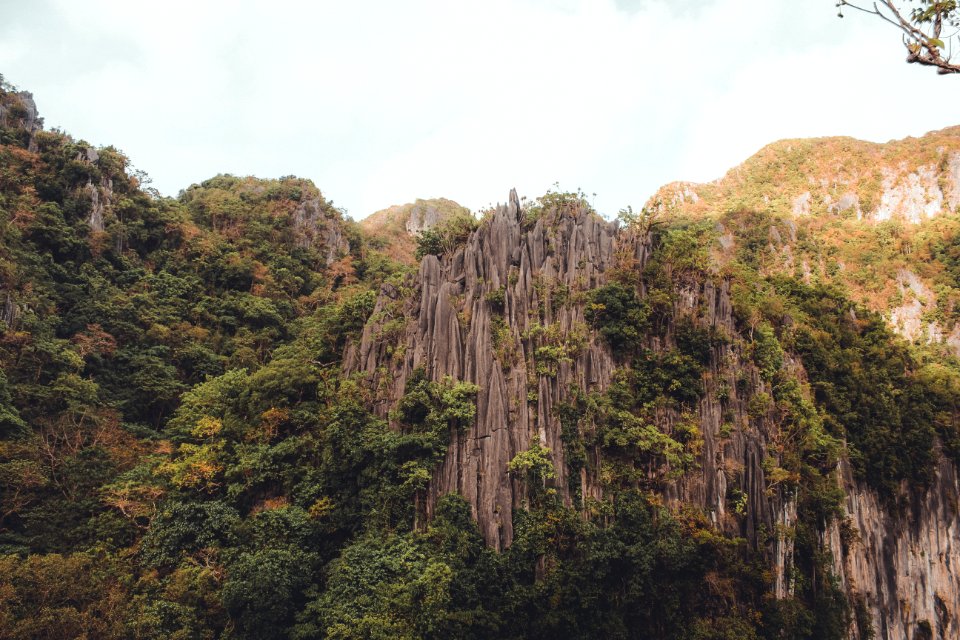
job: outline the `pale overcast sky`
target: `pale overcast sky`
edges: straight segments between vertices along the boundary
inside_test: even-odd
[[[59,127],[93,144],[118,146],[167,195],[219,173],[273,177],[294,174],[312,179],[333,201],[358,219],[378,209],[424,197],[450,197],[474,209],[505,198],[510,186],[533,198],[559,182],[561,188],[596,193],[595,206],[609,216],[628,204],[638,209],[661,184],[676,180],[707,181],[718,177],[769,142],[786,137],[845,135],[881,142],[960,123],[960,77],[939,77],[933,70],[906,65],[897,33],[869,16],[836,17],[835,0],[500,0],[268,1],[0,0],[0,70],[8,81],[33,92],[48,128]]]

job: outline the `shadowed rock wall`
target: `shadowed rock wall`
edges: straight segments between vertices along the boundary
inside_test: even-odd
[[[834,573],[841,579],[845,590],[869,612],[876,638],[885,640],[926,638],[919,630],[925,622],[936,640],[960,639],[960,554],[960,520],[957,515],[960,490],[956,469],[947,459],[941,458],[930,490],[915,496],[904,513],[894,515],[888,512],[876,494],[854,479],[852,471],[846,463],[840,465],[846,494],[845,507],[851,527],[844,536],[838,523],[832,523],[823,535],[823,545],[833,551]]]

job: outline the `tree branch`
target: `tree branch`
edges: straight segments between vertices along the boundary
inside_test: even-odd
[[[862,6],[846,0],[838,0],[839,16],[843,17],[842,8],[847,7],[878,17],[899,29],[903,35],[903,43],[908,52],[907,62],[935,67],[941,75],[960,73],[960,64],[951,62],[951,56],[944,57],[943,50],[946,45],[940,37],[944,22],[956,26],[958,17],[956,3],[952,2],[935,2],[925,0],[928,6],[926,11],[915,10],[908,18],[897,8],[892,0],[876,0],[871,7]],[[929,32],[923,29],[924,24],[929,24]],[[949,38],[953,38],[958,34],[954,33]]]

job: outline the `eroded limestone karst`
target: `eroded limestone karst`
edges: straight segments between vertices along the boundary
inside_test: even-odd
[[[403,395],[407,380],[419,368],[434,382],[448,377],[478,384],[476,420],[467,430],[453,430],[445,458],[432,475],[426,508],[428,513],[439,496],[456,492],[468,500],[486,543],[500,550],[510,545],[514,534],[513,512],[525,507],[525,486],[507,467],[513,458],[536,444],[549,449],[556,476],[547,482],[568,505],[578,504],[588,518],[590,501],[604,501],[603,457],[599,446],[587,447],[584,460],[571,465],[560,408],[574,406],[577,397],[606,391],[624,363],[624,354],[613,351],[588,320],[589,293],[611,282],[612,273],[644,269],[656,243],[651,231],[604,221],[579,201],[545,209],[535,220],[525,215],[515,191],[459,249],[441,256],[427,255],[403,288],[385,285],[360,343],[350,349],[345,362],[348,372],[361,373],[376,392],[376,411],[385,418]],[[656,409],[657,429],[670,435],[692,422],[699,433],[695,463],[662,476],[657,489],[669,504],[701,508],[722,533],[746,537],[766,555],[774,575],[774,595],[782,598],[793,591],[793,530],[798,518],[796,494],[773,477],[766,462],[783,439],[776,420],[757,415],[757,399],[771,392],[768,382],[745,352],[731,302],[730,281],[723,278],[677,277],[666,325],[641,337],[644,347],[655,353],[675,347],[680,324],[687,323],[725,337],[710,346],[696,400],[685,412],[669,405]],[[952,463],[942,459],[929,489],[918,492],[909,513],[894,513],[872,488],[855,479],[845,459],[834,477],[844,493],[846,518],[835,520],[821,532],[820,546],[833,557],[833,570],[855,609],[867,612],[878,638],[904,638],[919,620],[929,620],[940,637],[957,637],[960,608],[960,578],[952,569],[958,562],[957,477]],[[801,361],[787,353],[781,365],[800,381],[806,377]],[[740,510],[731,514],[730,493],[743,497]],[[591,425],[573,419],[581,433]],[[854,638],[866,632],[850,626]],[[649,295],[641,281],[639,296]]]

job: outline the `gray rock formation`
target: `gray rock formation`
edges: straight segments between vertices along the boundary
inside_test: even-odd
[[[511,192],[508,204],[499,208],[487,226],[471,236],[466,246],[439,261],[435,256],[424,257],[415,286],[416,292],[402,312],[410,319],[402,341],[407,347],[399,360],[387,355],[387,345],[377,339],[382,328],[371,322],[364,330],[357,367],[370,375],[373,383],[389,387],[376,409],[384,416],[403,391],[406,380],[414,369],[423,366],[434,381],[447,376],[480,384],[476,424],[468,432],[454,435],[445,461],[437,470],[431,487],[428,513],[436,496],[457,491],[472,504],[486,542],[499,549],[509,545],[513,537],[512,510],[520,507],[521,490],[507,472],[507,464],[518,453],[527,449],[535,439],[551,449],[558,475],[556,486],[566,487],[559,423],[551,408],[565,398],[570,383],[585,389],[602,388],[609,380],[615,365],[608,350],[595,338],[568,362],[560,362],[554,377],[528,371],[541,338],[528,337],[534,324],[557,325],[561,336],[586,332],[582,304],[555,309],[550,299],[556,286],[585,290],[603,283],[603,271],[613,263],[614,226],[585,211],[568,212],[548,226],[542,219],[529,228],[523,227],[517,193]],[[492,326],[501,312],[507,332],[494,342]],[[503,311],[495,310],[487,295],[501,289],[504,293]],[[385,292],[373,314],[378,318],[392,300]]]
[[[862,212],[860,208],[859,198],[857,194],[851,192],[847,192],[842,195],[837,202],[833,203],[828,206],[828,211],[831,213],[841,213],[851,209],[855,209],[858,217],[862,217]]]
[[[320,194],[310,195],[305,193],[293,214],[294,241],[297,247],[307,248],[313,246],[321,247],[324,252],[326,265],[329,265],[350,252],[350,244],[344,235],[341,221],[336,217],[329,214],[323,205]]]
[[[513,538],[512,512],[524,507],[524,486],[507,471],[508,462],[535,442],[549,448],[557,476],[551,485],[569,506],[573,501],[556,406],[571,399],[573,393],[606,390],[618,365],[616,354],[585,325],[586,292],[607,283],[612,268],[643,268],[650,252],[651,238],[606,222],[581,208],[549,212],[535,222],[525,221],[514,191],[507,203],[460,248],[450,255],[424,257],[418,274],[405,284],[411,295],[385,285],[360,342],[345,358],[347,371],[363,373],[376,393],[375,411],[385,418],[403,393],[406,381],[418,366],[434,381],[449,376],[479,385],[476,422],[463,433],[453,432],[445,459],[436,469],[428,492],[427,514],[439,496],[457,492],[468,501],[486,542],[497,550],[509,546]],[[850,519],[860,533],[859,543],[842,538],[838,523],[823,533],[823,548],[833,553],[834,568],[853,602],[864,601],[880,639],[908,638],[924,619],[945,638],[956,637],[960,602],[960,584],[954,570],[958,562],[957,474],[950,463],[942,462],[936,484],[917,501],[911,518],[888,514],[875,492],[855,481],[845,466],[841,477]],[[663,486],[664,501],[700,507],[723,533],[746,537],[765,552],[773,571],[773,592],[779,599],[792,593],[793,531],[798,519],[795,495],[768,479],[763,460],[776,457],[777,421],[749,414],[750,399],[770,391],[735,339],[714,348],[695,415],[703,442],[698,466]],[[674,315],[737,337],[728,281],[680,284]],[[604,499],[598,464],[588,464],[573,481],[584,501]],[[545,366],[537,357],[549,334],[553,344],[571,345],[567,358]],[[660,410],[657,425],[669,434],[683,417],[670,410]],[[655,351],[673,346],[673,326],[662,336],[648,336],[646,345]],[[728,507],[728,488],[736,488],[745,499],[746,508],[735,514]],[[400,335],[385,335],[385,323],[402,316],[409,320]],[[786,365],[798,379],[806,378],[800,363],[789,359]],[[599,449],[586,454],[599,463]]]
[[[11,293],[9,291],[4,293],[4,302],[2,310],[2,319],[5,324],[7,329],[14,328],[17,321],[20,315],[20,308],[16,303]]]
[[[794,215],[806,215],[810,214],[812,194],[808,191],[801,194],[794,199],[792,205],[792,211]]]
[[[952,153],[947,164],[948,183],[949,185],[947,197],[947,202],[951,212],[957,212],[960,207],[960,153]]]
[[[87,222],[92,232],[101,233],[105,231],[105,216],[113,203],[114,195],[113,182],[112,178],[103,177],[97,185],[89,179],[84,188],[90,200],[91,207]],[[99,152],[90,146],[77,152],[76,157],[77,161],[93,164],[97,163],[99,159]]]
[[[91,204],[91,212],[87,221],[90,227],[93,232],[104,232],[105,228],[104,217],[105,211],[110,207],[113,197],[113,184],[112,179],[104,178],[99,186],[95,185],[88,181],[86,188],[90,198]]]
[[[942,212],[944,197],[938,182],[938,172],[932,167],[922,166],[904,176],[885,168],[882,172],[883,176],[882,190],[879,207],[871,214],[872,218],[878,221],[888,220],[895,217],[901,217],[913,223],[917,223],[926,218],[934,217]]]
[[[408,234],[415,236],[431,228],[443,219],[444,213],[434,205],[428,202],[418,202],[411,208],[410,215],[405,224],[405,228]]]
[[[37,148],[35,137],[37,132],[42,131],[43,121],[39,116],[32,93],[24,91],[12,94],[15,98],[14,104],[6,106],[0,104],[0,126],[17,128],[29,133],[28,151],[36,152]]]
[[[885,640],[925,637],[915,633],[926,622],[937,640],[960,637],[960,621],[957,617],[960,603],[960,574],[956,569],[960,564],[960,524],[957,500],[960,490],[956,468],[941,457],[931,488],[922,495],[916,495],[906,514],[891,515],[884,507],[875,494],[855,480],[848,464],[842,464],[842,477],[846,492],[847,536],[842,535],[840,523],[833,523],[824,535],[824,545],[833,552],[834,571],[853,598],[860,600],[870,613],[875,637]]]
[[[375,409],[384,417],[402,394],[407,378],[416,367],[424,367],[434,381],[448,376],[480,385],[476,425],[464,434],[456,434],[431,486],[430,501],[448,492],[461,493],[472,505],[485,540],[498,549],[509,545],[513,536],[511,512],[522,505],[522,491],[506,472],[509,461],[535,441],[551,449],[557,476],[554,488],[571,504],[556,405],[571,400],[573,387],[585,392],[606,389],[618,364],[603,341],[586,329],[584,293],[606,283],[608,270],[626,257],[642,269],[651,239],[622,231],[583,209],[551,214],[525,229],[515,192],[507,205],[499,208],[487,226],[471,236],[466,246],[441,260],[432,255],[423,259],[412,297],[401,313],[411,319],[400,341],[406,348],[396,349],[379,339],[383,329],[376,321],[366,326],[353,368],[366,372],[375,388],[387,388]],[[724,411],[733,411],[739,424],[748,424],[746,407],[749,399],[733,392],[724,407],[716,398],[719,387],[735,389],[740,356],[731,346],[717,352],[700,409],[705,456],[699,473],[686,476],[665,491],[669,499],[701,505],[725,529],[736,525],[725,520],[728,459],[753,461],[743,474],[752,510],[745,526],[751,538],[762,524],[769,530],[795,510],[790,499],[768,497],[761,463],[767,435],[755,430],[738,431],[723,439],[719,435]],[[688,316],[696,310],[705,323],[735,332],[729,289],[708,283],[682,292],[677,312]],[[586,340],[584,345],[549,372],[537,367],[537,350],[546,343],[534,326],[551,327],[560,340]],[[585,472],[580,477],[582,498],[602,499],[600,478]],[[509,335],[492,335],[499,312],[487,299],[490,292],[504,290],[502,317]],[[384,311],[394,303],[395,292],[383,292],[373,317],[392,317]],[[661,418],[667,430],[680,417],[666,412]],[[671,346],[650,338],[653,349]],[[762,387],[754,374],[751,388]],[[554,303],[562,294],[565,304]],[[404,354],[399,360],[387,353]]]

